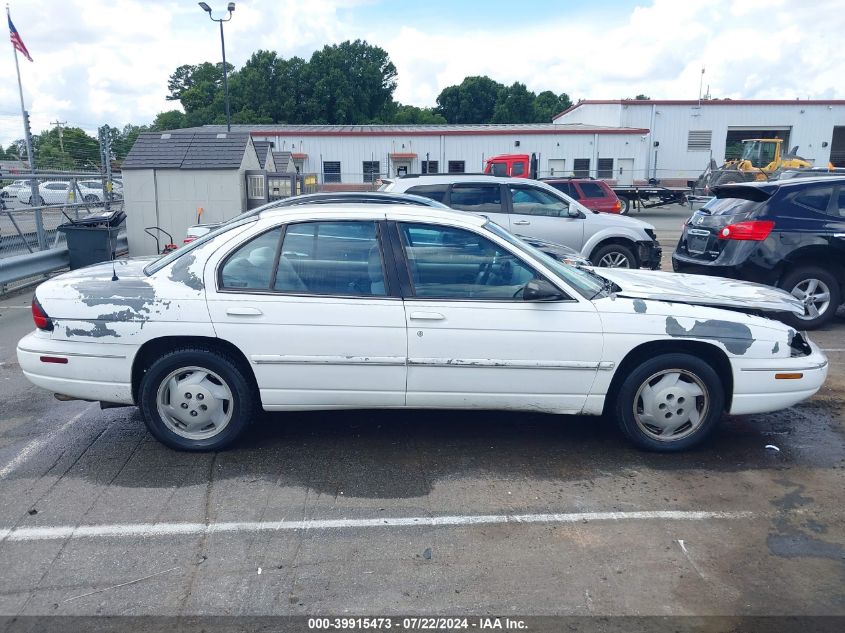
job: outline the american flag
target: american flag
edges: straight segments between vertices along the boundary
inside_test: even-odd
[[[10,33],[10,38],[14,48],[19,51],[31,62],[33,61],[25,45],[10,18],[8,16],[8,22]]]

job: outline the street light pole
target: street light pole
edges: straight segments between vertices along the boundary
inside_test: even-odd
[[[227,22],[231,20],[235,7],[235,2],[229,2],[227,6],[228,17],[215,19],[212,15],[212,11],[209,5],[204,2],[198,2],[199,6],[208,13],[209,18],[213,21],[219,23],[223,64],[225,102],[226,121],[227,123],[227,132],[231,132],[230,107],[228,84],[228,76],[225,52],[225,44],[223,26],[223,22]]]

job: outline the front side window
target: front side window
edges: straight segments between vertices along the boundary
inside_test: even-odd
[[[303,222],[289,225],[284,236],[273,288],[278,291],[306,294],[329,295],[386,296],[386,290],[384,270],[375,221],[334,221],[330,222]]]
[[[525,163],[520,161],[521,162],[514,162],[512,166],[512,173],[511,175],[515,177],[525,175]]]
[[[511,185],[509,186],[514,214],[553,217],[564,217],[568,215],[568,207],[567,203],[547,192],[530,186]]]
[[[449,206],[455,209],[483,214],[496,213],[503,213],[500,186],[496,184],[457,184],[452,186]]]
[[[524,285],[536,276],[533,270],[509,251],[478,234],[462,229],[434,225],[405,223],[400,225],[400,233],[416,297],[454,299],[516,300]]]
[[[277,251],[281,228],[277,228],[260,235],[250,240],[228,256],[221,269],[220,281],[221,288],[231,290],[269,290]]]

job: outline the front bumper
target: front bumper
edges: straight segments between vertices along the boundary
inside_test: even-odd
[[[824,383],[828,372],[828,359],[814,343],[808,341],[811,352],[807,355],[787,358],[757,359],[732,358],[734,390],[729,414],[740,414],[763,413],[780,410],[789,407],[814,395]],[[800,378],[782,379],[777,378],[777,374],[787,374],[800,375]]]
[[[662,255],[662,248],[656,240],[651,241],[645,241],[637,242],[637,256],[641,267],[655,270],[660,268]]]

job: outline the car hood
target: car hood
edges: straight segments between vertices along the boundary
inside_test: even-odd
[[[804,308],[802,302],[785,291],[759,284],[719,277],[654,271],[602,268],[592,268],[595,273],[611,281],[621,289],[617,294],[625,297],[754,311],[804,313]]]
[[[602,213],[596,213],[588,208],[579,203],[579,206],[586,216],[588,221],[595,226],[604,226],[617,228],[622,227],[638,230],[642,230],[649,229],[655,231],[654,226],[641,220],[625,215]]]

